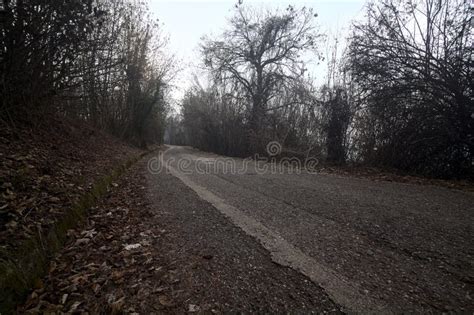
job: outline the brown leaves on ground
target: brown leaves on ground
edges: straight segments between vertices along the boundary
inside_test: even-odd
[[[138,155],[141,151],[131,147],[114,138],[83,123],[72,122],[64,120],[52,119],[34,128],[22,125],[16,128],[6,127],[0,129],[0,246],[7,248],[34,234],[39,230],[45,231],[87,191],[89,190],[93,182],[133,156]]]
[[[167,268],[159,262],[163,261],[155,247],[156,241],[165,230],[151,230],[148,219],[153,215],[148,211],[145,195],[145,185],[143,177],[134,166],[120,182],[93,210],[85,227],[69,231],[70,239],[66,246],[51,263],[49,273],[45,280],[45,285],[33,291],[24,305],[19,308],[19,312],[50,312],[133,313],[139,310],[147,310],[151,312],[163,312],[174,306],[174,297],[176,293],[171,290],[171,277],[168,273]],[[149,300],[148,296],[157,296]]]

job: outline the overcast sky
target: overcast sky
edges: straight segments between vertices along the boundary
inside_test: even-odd
[[[151,10],[163,25],[164,33],[169,35],[169,48],[177,57],[183,69],[175,83],[177,87],[173,94],[174,98],[179,99],[192,80],[192,74],[201,60],[199,53],[199,44],[202,36],[211,34],[219,35],[226,26],[227,20],[232,14],[236,0],[149,0]],[[285,8],[290,4],[296,7],[304,6],[313,8],[318,14],[317,22],[321,30],[327,34],[339,33],[344,38],[347,34],[351,19],[362,17],[365,0],[318,0],[312,1],[292,0],[288,1],[276,0],[243,0],[243,4],[260,7],[276,8],[280,7]],[[317,65],[312,71],[317,81],[323,81],[325,67]]]

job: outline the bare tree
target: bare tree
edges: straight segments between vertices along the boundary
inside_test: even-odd
[[[2,117],[6,114],[12,115],[21,111],[23,115],[27,113],[26,108],[30,111],[47,102],[52,95],[56,95],[73,83],[77,69],[75,60],[77,53],[87,49],[84,33],[90,31],[100,14],[93,11],[91,1],[43,1],[13,0],[3,2],[4,6],[0,23],[0,67],[2,75],[0,85],[2,102],[1,107]]]
[[[140,146],[145,146],[147,141],[153,139],[160,141],[163,135],[167,107],[166,96],[174,70],[173,61],[164,51],[166,41],[162,35],[158,23],[153,19],[144,3],[137,0],[91,0],[53,1],[39,0],[5,0],[0,22],[0,67],[1,71],[0,86],[1,97],[0,118],[10,117],[17,120],[29,113],[65,115],[86,120],[98,127],[103,128]]]
[[[362,106],[363,118],[369,121],[363,124],[361,149],[366,160],[394,167],[440,176],[466,175],[466,171],[472,168],[474,148],[472,109],[474,108],[473,93],[472,29],[470,9],[465,1],[447,0],[406,1],[384,0],[368,7],[367,22],[355,25],[349,52],[350,68],[356,83],[364,95],[365,102]]]
[[[211,70],[218,82],[226,82],[230,80],[239,84],[245,92],[246,96],[249,100],[248,106],[250,131],[253,138],[253,152],[262,149],[262,143],[259,143],[259,134],[262,130],[263,120],[268,109],[267,105],[281,90],[287,82],[295,80],[303,75],[306,70],[301,57],[305,52],[314,48],[318,35],[314,30],[313,20],[316,14],[310,9],[295,10],[291,5],[283,12],[260,12],[238,6],[235,15],[230,21],[230,28],[223,33],[220,39],[216,40],[207,38],[202,46],[206,66]]]

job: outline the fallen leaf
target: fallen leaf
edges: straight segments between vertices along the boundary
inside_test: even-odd
[[[123,246],[125,247],[125,250],[129,250],[136,249],[142,246],[140,245],[142,244],[137,243],[135,244],[131,244]]]
[[[93,238],[95,234],[96,234],[98,233],[94,230],[96,229],[90,229],[92,230],[87,230],[82,232],[81,234],[84,235],[85,238]]]
[[[69,310],[69,313],[71,313],[75,311],[81,303],[82,302],[74,302]]]
[[[158,298],[158,299],[160,303],[161,304],[168,307],[173,305],[173,304],[169,297],[165,295],[160,295]]]
[[[68,295],[66,292],[65,295],[64,293],[61,299],[61,304],[63,304],[63,306],[66,302]]]
[[[15,221],[11,221],[8,223],[4,225],[8,228],[14,228],[19,224]]]
[[[123,297],[118,300],[110,304],[111,312],[109,313],[113,314],[116,314],[121,313],[125,303],[124,304],[125,297]]]
[[[112,272],[112,278],[115,280],[119,280],[117,279],[123,278],[123,277],[125,273],[125,271],[119,271],[117,270]]]
[[[50,264],[49,271],[49,273],[52,273],[55,269],[56,271],[57,265],[55,261],[54,262],[53,260]]]
[[[92,291],[93,289],[94,293],[97,293],[100,289],[101,286],[97,283],[94,283],[92,286]]]
[[[12,188],[12,184],[9,182],[5,182],[2,184],[2,188],[6,189],[8,188]]]
[[[156,293],[164,292],[167,288],[168,287],[162,286],[159,287],[154,289],[153,292]]]
[[[81,238],[77,240],[76,240],[75,244],[76,246],[86,244],[90,242],[90,239],[88,238]]]
[[[192,304],[189,304],[188,308],[188,312],[198,312],[200,309],[200,307],[196,305]]]

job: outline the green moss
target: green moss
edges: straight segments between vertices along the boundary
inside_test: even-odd
[[[39,234],[35,237],[27,240],[19,247],[15,251],[4,258],[0,259],[0,313],[5,314],[11,313],[14,309],[14,306],[19,302],[21,298],[25,296],[28,290],[45,271],[48,258],[47,253],[47,243],[43,236]]]
[[[114,169],[110,174],[99,179],[93,186],[90,192],[86,193],[80,200],[55,223],[47,233],[39,230],[35,236],[25,241],[19,246],[13,250],[0,250],[0,314],[10,314],[14,312],[16,305],[23,302],[28,293],[45,274],[47,270],[49,259],[63,246],[67,239],[67,231],[75,227],[85,220],[89,209],[94,206],[98,199],[106,193],[111,183],[121,175],[138,160],[149,152],[146,152],[138,157],[129,159],[123,164]]]

